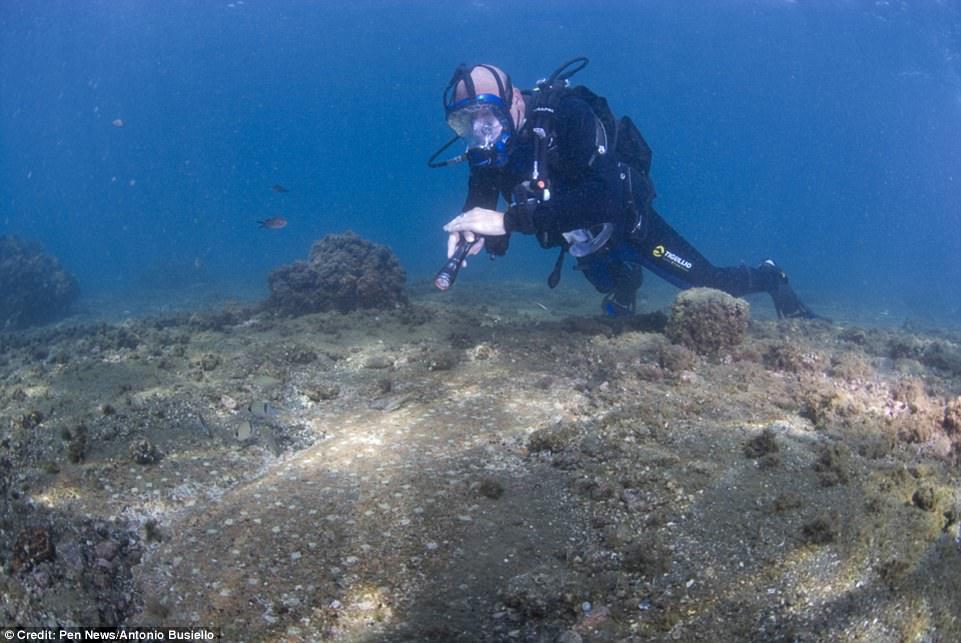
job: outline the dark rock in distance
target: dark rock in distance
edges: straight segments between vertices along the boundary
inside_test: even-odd
[[[316,384],[310,385],[305,389],[305,393],[310,400],[314,402],[327,401],[331,400],[339,396],[340,392],[340,387],[335,384],[321,382]]]
[[[459,361],[459,354],[455,352],[446,350],[438,350],[429,352],[426,356],[424,360],[429,371],[448,371],[455,367]]]
[[[937,494],[934,488],[930,486],[922,486],[917,489],[912,496],[912,504],[922,510],[927,511],[935,511],[937,503]]]
[[[841,484],[846,484],[850,478],[849,472],[851,458],[849,449],[843,443],[825,443],[818,446],[818,459],[814,466],[822,486],[829,487]]]
[[[542,619],[550,615],[574,615],[580,602],[589,596],[588,589],[579,582],[572,574],[560,572],[541,566],[513,577],[508,581],[504,593],[504,604],[517,612],[523,619]]]
[[[315,242],[310,251],[307,261],[299,261],[279,268],[270,273],[268,280],[271,293],[266,303],[267,308],[287,315],[298,315],[329,311],[348,312],[360,309],[390,309],[407,301],[403,292],[406,275],[393,251],[386,246],[373,243],[349,231],[343,234],[330,234]]]
[[[477,491],[482,495],[490,499],[496,500],[502,496],[504,492],[504,488],[501,482],[495,478],[490,477],[486,477],[481,479],[477,486]]]
[[[672,565],[671,554],[667,548],[647,538],[647,540],[640,542],[634,543],[626,547],[622,556],[622,565],[624,569],[635,573],[639,573],[648,577],[655,577],[669,571]]]
[[[746,333],[749,316],[749,303],[721,291],[705,288],[694,288],[680,293],[672,305],[665,332],[669,339],[676,344],[680,344],[698,353],[704,354],[715,353],[730,349],[742,343]]]
[[[147,439],[139,439],[130,444],[130,455],[132,460],[138,464],[146,465],[158,463],[164,455]]]
[[[54,547],[52,537],[48,529],[41,527],[36,527],[21,530],[14,545],[11,561],[12,570],[16,573],[30,570],[35,564],[54,558]]]
[[[68,431],[66,436],[68,440],[68,460],[72,463],[79,463],[84,461],[88,449],[87,430],[86,426],[81,424],[72,431]]]
[[[42,247],[37,243],[23,240],[11,235],[2,235],[0,239],[0,330],[16,330],[56,320],[66,316],[79,295],[79,286],[76,278],[62,268],[57,258],[43,253]]]
[[[529,436],[527,447],[529,451],[533,453],[540,452],[546,452],[557,453],[562,451],[570,445],[575,438],[577,433],[575,428],[569,424],[565,423],[558,423],[551,426],[541,428],[535,431]]]
[[[744,454],[749,458],[756,459],[778,452],[779,448],[774,431],[767,427],[759,434],[755,436],[746,443],[743,449]]]
[[[961,437],[961,396],[960,396],[946,403],[942,425],[948,435]]]
[[[834,520],[827,516],[821,516],[803,525],[802,530],[802,539],[804,543],[814,545],[823,545],[831,543],[836,540],[838,535]]]

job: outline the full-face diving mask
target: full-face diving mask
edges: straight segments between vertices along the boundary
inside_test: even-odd
[[[447,112],[447,122],[450,127],[467,145],[467,156],[472,166],[483,166],[488,165],[503,166],[507,161],[509,146],[513,133],[513,123],[507,107],[499,97],[492,94],[481,94],[474,98],[465,99],[454,104]]]
[[[501,72],[487,65],[471,67],[460,65],[456,70],[444,93],[444,102],[447,124],[466,143],[467,149],[464,155],[472,166],[490,166],[501,167],[507,163],[514,127],[510,112],[510,106],[513,99],[513,87],[509,78],[502,79]],[[476,94],[471,72],[477,67],[486,68],[497,83],[497,93]],[[455,101],[454,97],[460,84],[467,97]]]

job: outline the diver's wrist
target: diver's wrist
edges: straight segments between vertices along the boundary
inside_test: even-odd
[[[528,202],[517,203],[510,205],[504,215],[504,228],[506,233],[509,234],[516,231],[525,234],[532,234],[536,231],[534,224],[534,212],[537,206],[536,202]]]

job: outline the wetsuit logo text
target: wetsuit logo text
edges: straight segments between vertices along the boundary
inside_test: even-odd
[[[693,266],[692,262],[688,261],[666,249],[663,245],[657,245],[652,252],[653,256],[657,258],[663,258],[673,265],[686,271],[690,270]]]

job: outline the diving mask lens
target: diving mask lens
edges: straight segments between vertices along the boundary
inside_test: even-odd
[[[471,147],[491,148],[500,137],[503,132],[504,128],[501,122],[490,111],[479,113],[471,120],[471,129],[468,141]]]
[[[455,105],[448,111],[447,122],[451,129],[467,143],[468,148],[490,149],[498,144],[506,142],[512,131],[512,123],[502,101],[496,96],[484,94],[474,99],[469,99]]]

